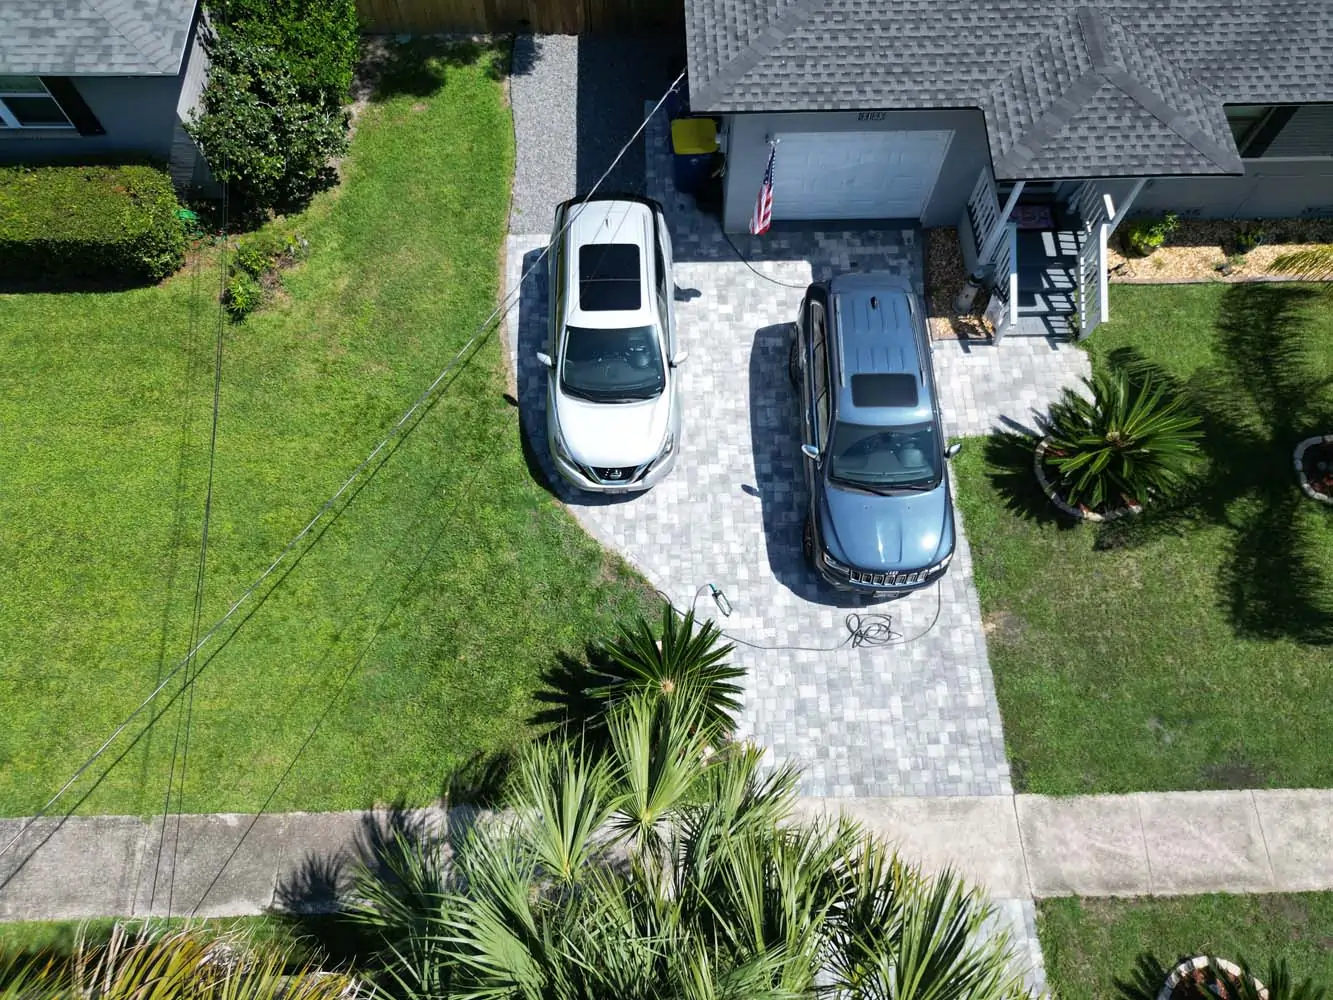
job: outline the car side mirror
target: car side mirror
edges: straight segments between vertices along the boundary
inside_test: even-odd
[[[549,354],[540,351],[536,353],[536,359],[545,367],[549,369],[553,369],[553,361]]]
[[[948,445],[943,452],[946,459],[950,459],[957,455],[962,449],[962,442],[955,442]]]
[[[689,352],[686,350],[680,350],[670,358],[670,365],[673,367],[677,367],[683,364],[689,357]]]
[[[819,449],[815,445],[809,444],[803,444],[801,448],[802,454],[808,459],[817,461],[820,455]]]

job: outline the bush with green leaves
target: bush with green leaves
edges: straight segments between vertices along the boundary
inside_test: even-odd
[[[1047,423],[1048,444],[1044,461],[1057,473],[1058,486],[1067,502],[1099,511],[1129,502],[1164,499],[1180,492],[1187,484],[1201,434],[1199,418],[1185,411],[1183,398],[1164,376],[1145,366],[1137,365],[1095,372],[1091,379],[1084,379],[1087,395],[1069,389],[1052,405]]]
[[[1178,227],[1179,221],[1175,213],[1167,213],[1156,219],[1149,218],[1133,219],[1125,223],[1124,240],[1126,247],[1136,255],[1145,256],[1163,245],[1167,237]]]
[[[356,14],[353,0],[217,0],[209,6],[211,30],[206,41],[211,66],[200,113],[196,111],[186,129],[203,149],[214,177],[227,186],[242,214],[249,215],[300,210],[317,193],[337,181],[331,162],[347,150],[348,116],[344,108],[357,58]]]
[[[231,318],[238,321],[254,311],[263,301],[265,291],[257,279],[246,271],[238,270],[229,277],[225,288],[224,303]]]
[[[219,34],[242,37],[251,45],[261,45],[282,53],[302,100],[339,107],[348,99],[358,54],[359,28],[355,4],[346,0],[209,0],[208,6],[211,22]]]
[[[578,742],[538,742],[524,751],[502,809],[452,838],[451,851],[429,836],[399,836],[356,884],[351,918],[382,942],[387,986],[404,1000],[468,997],[478,1000],[790,1000],[825,996],[859,1000],[1018,1000],[1027,996],[1009,939],[993,930],[993,906],[950,872],[929,879],[850,819],[797,819],[797,772],[789,767],[767,768],[758,748],[731,746],[710,756],[699,706],[639,696],[620,702],[609,717],[610,751],[593,756]]]
[[[56,285],[105,282],[154,283],[174,273],[183,263],[186,245],[185,229],[177,213],[181,209],[167,172],[149,165],[0,167],[0,277]]]

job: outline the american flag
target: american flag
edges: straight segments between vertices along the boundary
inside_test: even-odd
[[[762,235],[768,231],[772,219],[774,174],[776,143],[771,143],[763,179],[751,220],[749,230],[752,235]]]

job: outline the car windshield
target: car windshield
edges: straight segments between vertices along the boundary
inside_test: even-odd
[[[872,489],[931,489],[939,483],[941,472],[941,454],[934,424],[930,422],[890,427],[881,427],[839,422],[834,426],[829,453],[829,475],[834,480],[849,485]]]
[[[616,329],[591,329],[571,326],[567,328],[567,340],[562,372],[562,386],[567,392],[597,402],[626,402],[656,398],[665,388],[665,373],[655,329],[651,326]]]

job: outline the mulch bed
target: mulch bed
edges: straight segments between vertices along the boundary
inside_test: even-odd
[[[1126,251],[1122,241],[1127,228],[1121,225],[1108,249],[1109,280],[1134,283],[1237,282],[1273,279],[1279,277],[1268,270],[1269,265],[1282,254],[1333,242],[1333,220],[1185,220],[1166,239],[1164,245],[1145,257],[1137,257]],[[1242,233],[1262,235],[1263,242],[1245,254],[1238,254],[1238,238]],[[1219,268],[1229,264],[1229,273],[1224,274]]]
[[[984,341],[990,339],[994,330],[981,314],[987,304],[987,292],[979,292],[972,311],[961,315],[953,309],[953,301],[966,282],[967,272],[963,258],[957,229],[953,227],[924,229],[924,247],[928,321],[930,335],[933,340],[955,339]]]

